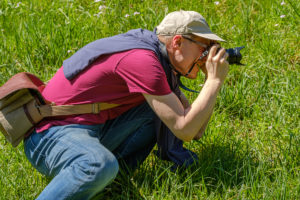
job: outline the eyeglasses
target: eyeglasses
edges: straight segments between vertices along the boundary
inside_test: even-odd
[[[219,44],[218,43],[214,42],[211,42],[210,45],[205,44],[198,41],[192,39],[192,38],[182,35],[182,37],[186,39],[199,45],[205,48],[206,49],[208,49],[215,44]]]
[[[209,46],[198,41],[192,39],[186,36],[181,35],[183,36],[182,37],[186,39],[199,45],[205,48],[206,48],[208,47]]]

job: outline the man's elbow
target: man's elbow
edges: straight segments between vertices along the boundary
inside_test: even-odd
[[[185,142],[191,142],[193,138],[191,137],[186,137],[183,139],[181,139]]]
[[[185,142],[191,142],[193,140],[199,140],[204,134],[205,130],[200,129],[202,130],[194,132],[190,131],[186,132],[182,131],[181,134],[182,132],[180,139],[184,141]]]
[[[186,124],[184,120],[183,120],[179,122],[182,122],[180,123],[174,123],[177,125],[173,126],[173,132],[176,136],[178,138],[184,141],[185,142],[189,142],[193,140],[194,138],[198,136],[199,138],[201,137],[203,133],[199,137],[199,132],[203,130],[201,128],[200,131],[197,127],[189,125]],[[204,130],[203,131],[204,133]]]
[[[193,130],[188,130],[180,129],[182,130],[177,130],[177,133],[179,133],[175,135],[179,135],[177,137],[185,142],[189,142],[193,140],[197,132]]]
[[[201,129],[196,135],[193,139],[194,140],[199,140],[204,134],[205,130],[203,130]]]

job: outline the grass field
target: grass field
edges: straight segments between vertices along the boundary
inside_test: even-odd
[[[218,98],[214,113],[204,136],[201,140],[184,145],[196,152],[200,159],[198,163],[186,170],[174,172],[170,170],[171,163],[159,160],[152,154],[141,167],[129,178],[119,177],[99,195],[97,199],[268,199],[300,199],[300,155],[299,151],[300,141],[300,111],[299,107],[300,81],[299,75],[300,69],[300,2],[295,0],[225,0],[221,1],[199,0],[126,0],[122,1],[112,0],[101,1],[87,0],[60,0],[56,1],[44,0],[0,0],[0,85],[18,72],[27,71],[35,74],[45,81],[49,80],[65,59],[85,44],[100,38],[125,32],[134,28],[145,28],[151,30],[161,21],[166,13],[181,9],[198,11],[206,18],[212,30],[228,41],[222,45],[227,48],[244,45],[247,47],[242,51],[244,66],[232,65],[225,83]],[[50,180],[37,172],[26,159],[23,150],[23,144],[13,149],[1,133],[0,138],[0,199],[35,199]],[[203,82],[203,76],[195,81],[183,80],[184,84],[193,89],[200,90]],[[197,97],[195,93],[184,92],[191,101]]]

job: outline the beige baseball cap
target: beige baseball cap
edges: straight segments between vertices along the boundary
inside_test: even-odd
[[[157,27],[156,34],[161,35],[178,35],[191,34],[211,40],[220,41],[225,41],[211,31],[206,21],[202,15],[197,12],[193,11],[187,11],[182,10],[178,11],[172,12],[165,16],[165,17],[162,21]]]

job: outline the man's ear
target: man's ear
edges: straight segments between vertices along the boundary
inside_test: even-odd
[[[180,48],[182,41],[182,36],[180,35],[175,35],[173,38],[172,42],[172,46],[175,48]]]

